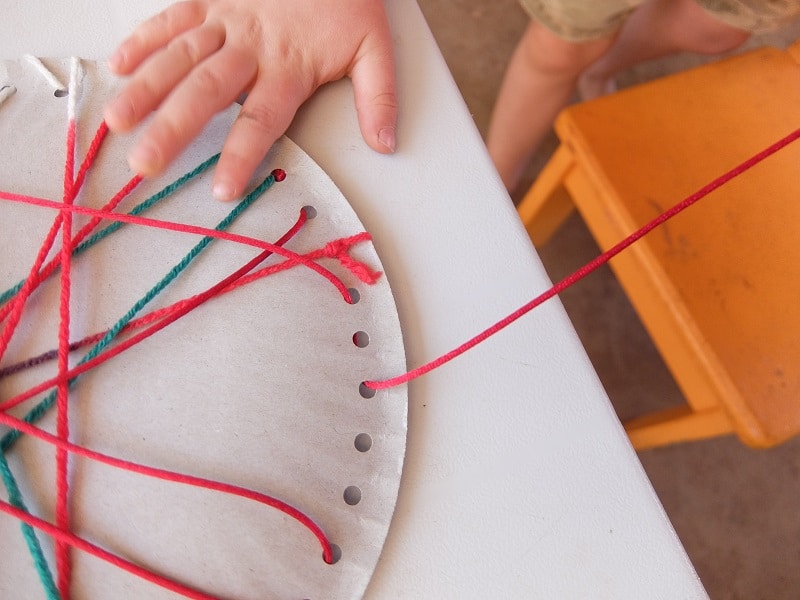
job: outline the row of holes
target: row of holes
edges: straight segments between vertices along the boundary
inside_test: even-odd
[[[346,504],[352,506],[356,505],[360,502],[362,494],[360,488],[356,486],[348,486],[344,491],[343,498]],[[373,442],[372,437],[366,433],[359,433],[354,440],[354,446],[357,451],[363,453],[367,452],[371,449]]]
[[[347,505],[352,506],[359,504],[362,498],[362,491],[358,486],[352,485],[344,489],[343,500]],[[357,451],[363,453],[368,452],[372,447],[373,441],[371,436],[367,433],[359,433],[354,440],[354,446]],[[366,348],[370,342],[369,333],[359,330],[352,335],[352,343],[359,348]],[[363,381],[359,386],[359,394],[366,399],[373,398],[377,390],[371,389]],[[331,544],[332,554],[332,564],[336,564],[342,557],[341,548],[335,544]],[[317,210],[312,206],[303,206],[304,210],[308,219],[314,219],[317,215]],[[348,288],[353,305],[360,301],[360,294],[356,288]]]
[[[369,335],[363,331],[357,331],[353,336],[353,342],[357,347],[362,348],[366,347],[369,343]],[[376,390],[367,386],[365,382],[361,382],[359,385],[359,392],[362,398],[369,399],[373,398],[376,394]]]
[[[343,500],[347,505],[352,506],[359,504],[362,498],[362,491],[358,486],[352,485],[345,488],[343,495]],[[359,433],[354,440],[354,446],[357,451],[363,453],[367,452],[371,449],[373,442],[372,437],[366,433]],[[352,339],[353,344],[359,348],[364,348],[368,346],[370,342],[370,338],[367,332],[359,330],[353,334]],[[363,398],[368,399],[375,396],[376,390],[369,388],[363,381],[359,386],[359,393]],[[342,555],[341,549],[338,546],[331,544],[333,558],[332,565],[339,561]],[[354,305],[360,300],[360,296],[357,290],[350,288],[349,290]]]
[[[343,495],[343,500],[347,505],[352,506],[358,505],[362,498],[362,491],[358,486],[352,485],[345,488]],[[354,446],[357,451],[364,453],[371,449],[373,441],[371,436],[366,433],[359,433],[354,440]],[[332,556],[332,560],[331,565],[335,564],[342,558],[342,550],[337,544],[331,544]]]

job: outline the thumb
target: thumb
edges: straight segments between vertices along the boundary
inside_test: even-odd
[[[356,60],[350,73],[354,88],[355,102],[361,134],[369,146],[381,153],[391,153],[395,151],[396,142],[397,103],[393,51],[388,28],[385,34],[373,39],[371,45],[367,46],[367,39],[362,47],[363,52]]]

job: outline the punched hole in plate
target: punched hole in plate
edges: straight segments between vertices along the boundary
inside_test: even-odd
[[[326,564],[332,565],[336,564],[342,557],[342,551],[339,546],[335,544],[331,544],[332,560],[331,562]],[[323,559],[324,561],[324,554]]]
[[[369,335],[363,331],[357,331],[352,337],[354,345],[355,345],[359,348],[364,348],[368,346],[370,341]]]
[[[316,208],[310,205],[306,205],[302,207],[302,209],[306,216],[306,218],[310,220],[315,218],[317,216],[317,212]]]
[[[359,386],[359,392],[362,397],[366,399],[373,398],[376,394],[378,391],[368,386],[367,386],[366,382],[361,382]]]
[[[351,304],[355,304],[359,302],[360,298],[360,294],[358,290],[354,288],[348,288],[348,292],[350,293],[351,299],[352,300]]]
[[[373,442],[372,438],[369,434],[365,433],[360,433],[355,437],[354,444],[356,450],[363,453],[367,452],[371,449]]]
[[[54,96],[58,98],[60,98],[65,97],[69,95],[69,93],[68,89],[59,88],[54,91]]]
[[[362,497],[362,492],[360,488],[352,485],[347,487],[344,491],[343,496],[345,503],[351,506],[355,506],[361,501]]]

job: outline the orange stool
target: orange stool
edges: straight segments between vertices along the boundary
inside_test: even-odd
[[[687,405],[634,419],[624,425],[635,448],[641,449],[735,432],[748,446],[772,446],[800,433],[800,142],[795,142],[713,193],[643,238],[611,261],[613,270],[685,396]],[[576,206],[599,245],[605,250],[697,189],[800,126],[800,42],[787,51],[765,48],[684,72],[563,110],[555,123],[561,146],[517,208],[535,245],[543,244]]]

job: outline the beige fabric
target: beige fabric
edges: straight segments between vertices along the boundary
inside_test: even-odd
[[[564,39],[577,42],[601,38],[611,35],[621,27],[628,15],[646,0],[520,0],[521,5],[533,18]],[[735,27],[752,32],[759,32],[779,27],[795,17],[800,16],[800,0],[696,0],[700,6],[723,21]]]
[[[794,18],[800,16],[800,0],[696,0],[700,6],[725,22],[734,27],[756,33],[775,29],[787,23]]]

